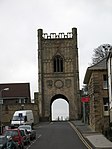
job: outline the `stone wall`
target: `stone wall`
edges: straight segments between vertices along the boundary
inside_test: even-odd
[[[2,124],[7,125],[9,125],[13,115],[15,111],[23,109],[26,110],[32,110],[33,111],[34,119],[34,124],[38,123],[39,121],[39,113],[37,104],[31,103],[29,104],[23,104],[25,105],[20,104],[6,105],[2,105]]]
[[[106,74],[106,69],[105,71],[101,71],[97,70],[98,71],[93,71],[90,78],[88,87],[89,91],[90,101],[90,110],[89,119],[90,125],[95,131],[102,132],[106,130],[109,126],[109,114],[108,116],[104,116],[104,108],[103,99],[104,97],[108,97],[108,93],[107,89],[103,89],[103,75]]]

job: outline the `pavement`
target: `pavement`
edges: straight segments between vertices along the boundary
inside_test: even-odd
[[[91,147],[91,149],[112,149],[112,142],[105,137],[102,133],[96,132],[87,124],[84,124],[81,120],[78,120],[70,122],[74,125],[77,130]],[[90,149],[90,147],[87,148]]]

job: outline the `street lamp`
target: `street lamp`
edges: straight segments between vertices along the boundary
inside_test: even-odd
[[[0,101],[1,109],[0,122],[1,129],[0,130],[1,135],[2,133],[2,103],[3,105],[2,92],[4,91],[8,91],[10,89],[8,88],[4,88],[0,90]]]

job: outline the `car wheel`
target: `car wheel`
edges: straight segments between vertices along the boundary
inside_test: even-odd
[[[34,137],[35,141],[36,139],[36,134]]]
[[[19,147],[19,149],[24,149],[24,145],[22,143]]]
[[[24,145],[22,145],[22,149],[24,149]]]
[[[29,144],[31,144],[30,139],[28,143]]]

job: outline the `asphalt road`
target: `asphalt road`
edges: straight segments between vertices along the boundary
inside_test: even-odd
[[[43,123],[36,128],[37,134],[37,139],[31,143],[31,145],[26,148],[28,149],[87,149],[87,147],[85,147],[85,146],[79,138],[76,133],[70,125],[69,123],[65,122],[53,122],[49,123]]]

